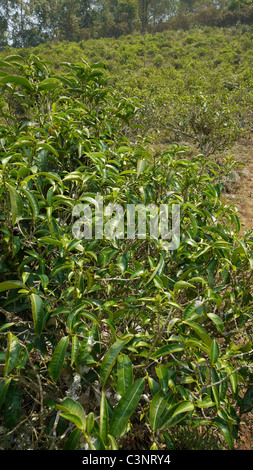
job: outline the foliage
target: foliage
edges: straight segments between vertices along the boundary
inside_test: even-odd
[[[189,32],[168,32],[160,34],[143,36],[129,35],[116,40],[110,39],[89,40],[76,43],[62,43],[41,45],[33,50],[19,50],[15,51],[25,57],[34,54],[46,60],[50,50],[50,57],[56,74],[62,69],[60,63],[74,60],[79,61],[84,57],[89,63],[103,61],[109,74],[108,83],[117,94],[119,100],[124,96],[136,108],[135,117],[130,126],[125,127],[124,132],[134,142],[137,135],[151,135],[161,141],[173,143],[181,141],[191,143],[204,155],[216,155],[222,150],[230,148],[237,139],[251,127],[252,91],[252,51],[251,30],[242,28],[222,31],[218,28],[193,29]],[[8,48],[2,56],[3,59],[14,51]]]
[[[134,102],[115,93],[107,84],[107,75],[102,62],[89,65],[84,61],[62,64],[61,72],[52,72],[47,62],[31,54],[28,58],[12,54],[2,62],[1,76],[0,181],[1,229],[0,288],[1,326],[0,355],[2,374],[0,385],[0,402],[4,427],[14,433],[31,420],[36,429],[36,439],[27,444],[27,448],[74,449],[87,445],[91,449],[118,449],[139,423],[146,427],[151,448],[161,449],[169,443],[176,425],[195,428],[206,426],[219,432],[230,450],[240,425],[240,410],[250,409],[249,397],[252,378],[252,240],[249,233],[239,238],[240,224],[235,208],[222,202],[222,177],[233,170],[234,164],[229,158],[223,168],[202,155],[188,158],[187,149],[175,144],[157,158],[145,146],[141,140],[133,145],[127,137],[127,129],[138,117],[138,108]],[[81,202],[94,206],[96,194],[103,196],[105,204],[119,203],[126,213],[127,204],[167,204],[171,210],[174,204],[180,204],[181,220],[181,240],[177,249],[167,252],[159,238],[133,239],[75,239],[72,229],[75,218],[73,210]],[[241,388],[248,389],[244,399],[241,395]]]

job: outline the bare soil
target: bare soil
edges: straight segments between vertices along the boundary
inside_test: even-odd
[[[241,223],[242,233],[253,230],[253,131],[251,134],[237,142],[235,146],[229,151],[229,153],[235,161],[243,162],[245,166],[239,167],[239,173],[236,173],[234,184],[232,183],[230,190],[226,194],[226,199],[227,201],[236,205],[238,209],[238,215]]]
[[[236,205],[238,209],[238,214],[241,224],[241,235],[248,231],[253,231],[253,131],[252,133],[238,142],[230,151],[230,155],[234,156],[234,160],[245,163],[239,172],[239,178],[236,178],[237,182],[232,186],[231,191],[225,195],[227,201]],[[239,438],[235,445],[235,450],[253,450],[253,413],[251,412],[242,416],[239,433]]]

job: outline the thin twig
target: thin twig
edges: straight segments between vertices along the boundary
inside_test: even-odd
[[[52,431],[52,436],[53,436],[51,445],[49,450],[54,450],[55,448],[55,443],[57,436],[57,428],[60,416],[61,410],[59,410],[56,415]]]

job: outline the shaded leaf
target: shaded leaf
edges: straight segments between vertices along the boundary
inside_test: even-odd
[[[0,79],[0,85],[3,84],[7,84],[7,83],[19,85],[23,88],[24,88],[31,92],[33,89],[33,88],[31,84],[25,77],[12,75],[5,75],[4,77]]]
[[[167,345],[160,348],[151,355],[151,359],[155,359],[166,356],[173,353],[182,351],[184,350],[184,346],[179,343],[175,343],[173,344]]]
[[[1,382],[0,387],[0,411],[4,402],[6,394],[7,394],[8,389],[11,382],[11,381],[10,377],[9,379],[5,379]]]
[[[45,314],[43,306],[43,301],[39,295],[35,294],[31,294],[30,298],[31,298],[32,313],[33,317],[34,327],[36,333],[39,338],[41,334],[46,321],[47,316]]]
[[[139,401],[144,388],[145,379],[139,379],[132,384],[125,394],[121,399],[115,409],[111,419],[110,428],[109,432],[113,437],[117,437],[122,433],[126,426],[128,421],[137,407]]]
[[[105,446],[107,446],[108,442],[109,421],[109,415],[107,401],[103,391],[102,391],[100,406],[100,438]]]
[[[6,356],[4,370],[4,376],[8,375],[11,371],[16,365],[18,361],[20,352],[20,347],[19,342],[17,337],[10,332],[8,334],[8,343],[6,352]]]
[[[7,183],[6,183],[10,196],[11,208],[12,220],[12,224],[14,225],[22,219],[23,215],[23,203],[21,198],[19,194],[15,188]]]
[[[69,337],[63,337],[59,342],[56,347],[51,360],[48,367],[49,374],[51,378],[53,381],[57,381],[59,379],[63,365],[65,356],[67,349],[69,341]]]
[[[82,435],[82,431],[79,429],[77,428],[73,430],[67,440],[63,448],[63,450],[75,450],[77,447],[79,442]]]
[[[57,404],[57,409],[58,409],[64,413],[60,414],[66,419],[71,420],[69,421],[74,422],[79,429],[84,430],[86,429],[86,417],[85,412],[83,408],[80,403],[76,401],[69,397],[67,397],[59,404]]]
[[[4,406],[4,422],[6,427],[10,429],[11,429],[15,427],[18,421],[21,409],[21,397],[19,389],[15,386],[11,384],[6,395]]]
[[[122,349],[128,342],[131,338],[130,338],[126,340],[119,340],[114,343],[109,349],[105,355],[105,356],[101,365],[100,372],[100,380],[103,388],[109,375],[114,365],[118,355]]]
[[[155,431],[158,429],[160,422],[160,418],[168,402],[169,397],[166,394],[165,396],[162,390],[159,390],[152,399],[150,407],[150,425],[152,430]]]
[[[219,351],[219,346],[216,340],[213,340],[211,345],[211,349],[210,354],[211,363],[214,364],[216,363],[219,357],[220,349]]]
[[[123,354],[122,354],[118,357],[117,364],[117,391],[119,395],[123,396],[131,385],[132,385],[133,381],[133,368],[132,363],[129,357]]]
[[[8,290],[24,288],[24,286],[22,282],[18,281],[5,281],[0,283],[0,292],[3,292]]]

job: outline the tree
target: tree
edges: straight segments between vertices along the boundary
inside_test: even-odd
[[[57,4],[57,0],[32,0],[31,5],[31,12],[36,21],[37,29],[40,33],[42,40],[47,40],[56,38],[57,34],[58,24],[57,18],[58,14]]]
[[[7,44],[7,35],[8,23],[6,18],[0,14],[0,50],[2,50]]]
[[[152,21],[154,27],[159,23],[165,22],[168,18],[175,14],[177,10],[178,6],[176,1],[174,0],[161,0],[157,1],[155,0],[151,0],[150,4],[149,13],[150,18]]]
[[[91,28],[93,27],[96,14],[95,2],[93,2],[89,0],[79,0],[78,11],[80,28],[87,28],[89,31],[89,37],[91,37]]]
[[[57,4],[58,36],[60,40],[74,41],[78,39],[79,21],[78,14],[78,0],[61,0],[61,2]]]
[[[98,3],[97,10],[97,14],[95,23],[100,35],[104,36],[108,36],[119,37],[120,35],[127,34],[131,33],[138,25],[139,21],[138,8],[138,4],[137,0],[104,0]]]
[[[129,32],[132,32],[134,28],[135,28],[137,24],[139,19],[138,10],[138,4],[136,0],[119,0],[115,13],[115,22],[118,24],[126,23],[126,24],[128,28]]]
[[[38,0],[3,0],[0,9],[0,17],[2,16],[3,20],[0,25],[1,29],[1,36],[5,35],[7,38],[10,45],[14,47],[24,47],[35,46],[47,39],[48,35],[44,35],[45,26],[50,15],[46,15],[46,11],[49,9],[52,2],[48,0],[43,0],[39,2]]]
[[[149,8],[151,1],[152,0],[138,0],[139,6],[139,13],[141,24],[141,28],[142,32],[145,32],[147,30],[149,17]]]
[[[194,12],[194,10],[196,6],[196,0],[180,0],[180,2],[179,11],[183,12],[190,13]]]
[[[115,7],[114,3],[116,3],[109,0],[103,0],[100,2],[98,2],[97,13],[96,23],[95,24],[99,32],[99,35],[106,36],[113,36],[113,31],[115,23],[114,20]]]

